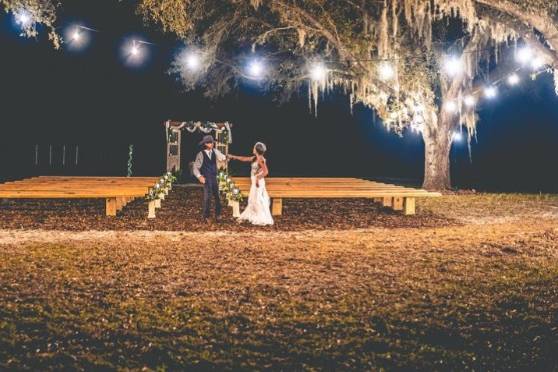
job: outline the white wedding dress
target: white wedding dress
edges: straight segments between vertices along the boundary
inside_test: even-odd
[[[265,179],[260,179],[258,183],[259,187],[256,184],[256,175],[260,172],[261,168],[257,162],[253,162],[251,166],[251,186],[246,209],[242,212],[239,218],[239,221],[247,221],[254,225],[265,226],[274,224],[270,209],[270,198],[266,190]]]

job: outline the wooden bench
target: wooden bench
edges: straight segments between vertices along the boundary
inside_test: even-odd
[[[328,199],[337,198],[364,198],[371,199],[397,211],[403,211],[405,215],[414,215],[416,211],[416,198],[441,196],[441,194],[413,188],[354,178],[267,178],[266,187],[272,201],[272,214],[277,216],[282,214],[283,199],[296,198]],[[248,196],[251,182],[249,178],[236,178],[232,178],[244,197]]]
[[[0,184],[0,198],[5,199],[105,199],[106,216],[114,216],[128,204],[135,199],[145,197],[153,186],[160,180],[156,177],[74,177],[52,176],[41,176]]]

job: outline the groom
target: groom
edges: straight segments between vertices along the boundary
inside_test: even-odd
[[[217,180],[218,168],[217,163],[218,161],[223,162],[227,160],[226,156],[218,150],[214,148],[215,144],[213,137],[210,135],[205,135],[200,143],[203,148],[197,155],[193,165],[193,173],[200,183],[204,185],[203,212],[203,217],[207,220],[209,219],[211,206],[211,199],[213,198],[215,202],[215,217],[218,222],[221,212],[221,205],[218,182]]]

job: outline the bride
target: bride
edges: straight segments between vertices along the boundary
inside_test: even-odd
[[[245,157],[237,156],[228,154],[230,159],[246,162],[251,162],[251,186],[248,200],[248,204],[246,208],[239,217],[239,221],[247,221],[253,224],[262,226],[267,225],[273,225],[274,222],[270,210],[270,199],[265,186],[265,178],[269,173],[264,156],[266,149],[265,143],[257,142],[253,149],[253,156]]]

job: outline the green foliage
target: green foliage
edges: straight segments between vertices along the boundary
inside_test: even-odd
[[[133,157],[134,147],[131,143],[131,145],[129,145],[128,157],[127,168],[127,177],[132,177],[133,173]]]
[[[146,196],[146,200],[151,201],[160,199],[160,195],[166,190],[169,190],[176,181],[177,179],[175,175],[171,172],[166,172],[160,179],[152,188],[150,188],[148,193]]]
[[[219,186],[221,193],[225,196],[226,200],[236,201],[240,202],[244,200],[240,189],[235,185],[230,176],[228,172],[221,170],[218,175]]]

